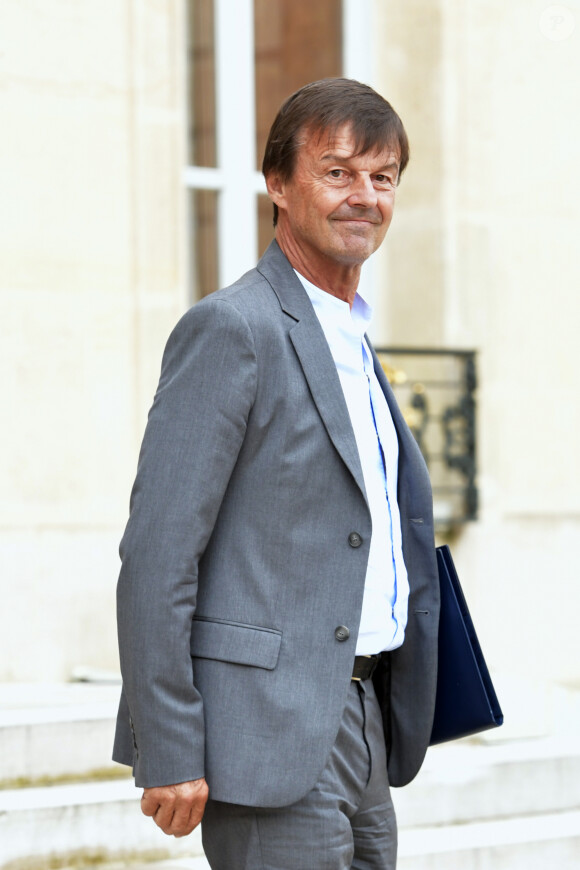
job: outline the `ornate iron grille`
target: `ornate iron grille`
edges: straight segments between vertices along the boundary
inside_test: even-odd
[[[387,347],[375,349],[406,420],[421,450],[429,469],[433,488],[435,526],[438,531],[449,531],[458,525],[477,518],[478,498],[476,483],[476,408],[475,393],[477,384],[475,352],[458,350],[413,349]]]

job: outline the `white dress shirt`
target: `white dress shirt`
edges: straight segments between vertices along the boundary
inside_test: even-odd
[[[320,289],[296,272],[311,301],[326,338],[336,366],[356,440],[372,522],[372,533],[365,585],[360,627],[356,650],[356,655],[366,655],[397,648],[403,643],[406,624],[409,587],[403,556],[400,517],[397,498],[398,456],[398,440],[387,402],[374,372],[371,355],[365,337],[372,315],[372,309],[357,292],[352,308],[347,303]]]

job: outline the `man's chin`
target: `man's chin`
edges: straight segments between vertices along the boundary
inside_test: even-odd
[[[352,264],[363,263],[376,250],[378,246],[368,239],[359,237],[355,238],[351,237],[343,240],[342,250],[339,253],[344,262],[351,262]]]

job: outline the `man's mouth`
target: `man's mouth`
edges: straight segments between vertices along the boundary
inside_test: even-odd
[[[373,218],[369,216],[354,215],[352,216],[336,216],[332,219],[342,222],[373,225],[378,225],[381,223],[380,219]]]
[[[376,221],[364,218],[338,218],[337,221],[342,223],[351,225],[353,228],[357,228],[361,229],[378,225],[378,222]]]

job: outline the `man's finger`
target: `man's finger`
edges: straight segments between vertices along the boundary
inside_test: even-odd
[[[158,798],[154,795],[153,790],[145,790],[141,799],[141,809],[144,815],[152,817],[157,811],[160,805]]]
[[[192,830],[200,824],[202,820],[204,814],[207,798],[205,798],[192,806],[190,814],[190,821]]]
[[[175,812],[170,832],[177,837],[185,836],[191,833],[200,823],[203,816],[208,795],[208,790],[205,781],[201,781],[196,785],[195,794],[192,798],[190,794],[188,800],[179,801],[176,805]]]
[[[153,817],[153,820],[164,833],[169,834],[173,833],[172,826],[174,815],[174,806],[170,803],[166,805],[161,804]]]
[[[177,801],[172,819],[168,830],[165,830],[165,833],[171,834],[176,837],[181,837],[186,836],[191,833],[195,826],[191,819],[193,809],[190,803],[185,801]]]
[[[175,798],[175,792],[170,788],[163,787],[156,789],[145,789],[141,801],[141,808],[144,815],[152,817],[154,821],[165,833],[169,833],[170,828],[174,812]]]

